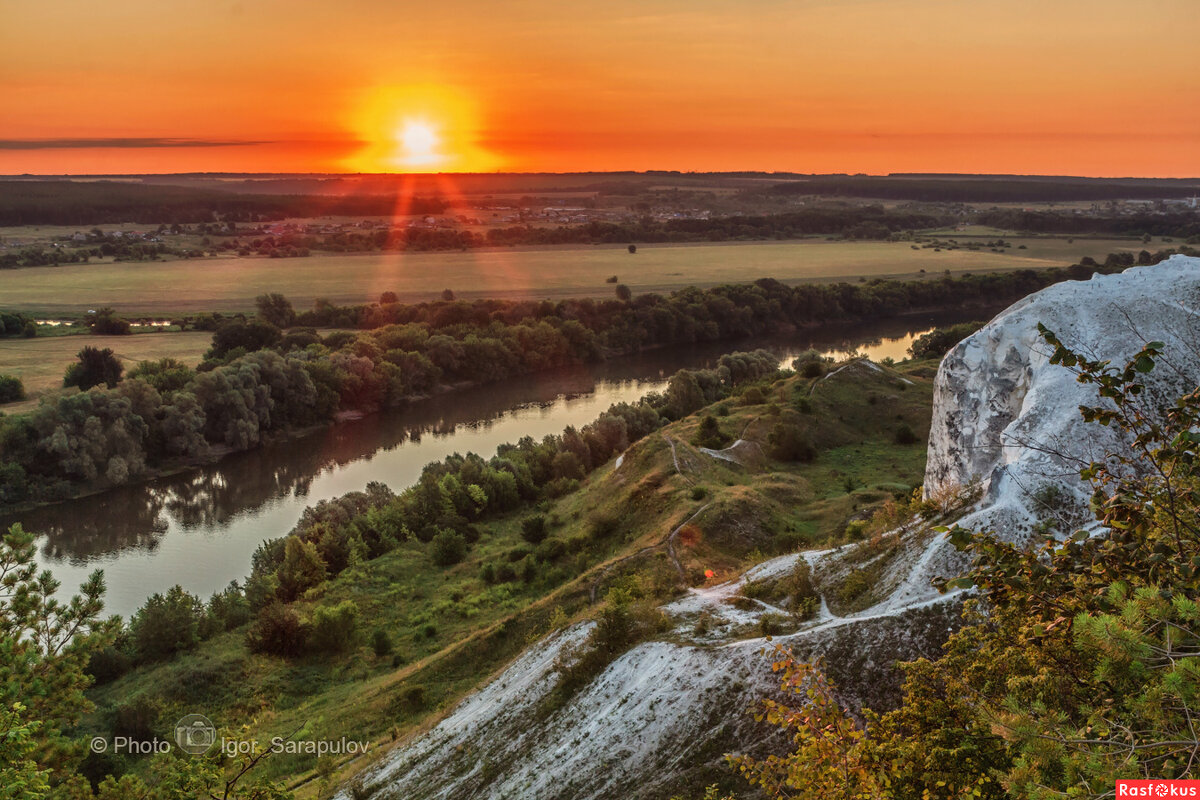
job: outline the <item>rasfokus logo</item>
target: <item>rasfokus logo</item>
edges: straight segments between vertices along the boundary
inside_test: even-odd
[[[1200,798],[1200,780],[1144,779],[1136,780],[1116,780],[1116,798]]]

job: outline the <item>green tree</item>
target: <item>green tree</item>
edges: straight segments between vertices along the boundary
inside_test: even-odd
[[[536,545],[542,542],[548,536],[548,528],[546,522],[546,518],[542,515],[538,514],[523,519],[521,523],[521,535],[529,543]]]
[[[14,376],[0,374],[0,403],[6,403],[21,400],[25,398],[25,392],[23,384],[21,380]]]
[[[632,291],[626,284],[618,284],[615,289],[616,298],[623,302],[629,302],[632,298]]]
[[[165,595],[158,593],[153,594],[130,620],[130,629],[133,643],[140,661],[151,661],[169,657],[179,652],[193,649],[200,640],[200,624],[204,615],[204,607],[199,598],[187,592],[178,584],[169,589]]]
[[[315,650],[329,652],[342,652],[353,646],[358,640],[358,607],[352,600],[345,600],[334,606],[319,606],[314,609],[311,624],[311,629],[308,641],[310,647]]]
[[[293,326],[296,320],[296,313],[291,303],[280,293],[270,293],[256,297],[255,301],[258,315],[264,321],[277,328],[284,329]]]
[[[48,571],[36,573],[34,537],[15,524],[0,538],[0,671],[0,797],[41,798],[52,769],[57,783],[78,764],[83,748],[67,733],[92,706],[84,692],[90,681],[85,671],[91,654],[112,643],[116,635],[116,623],[102,621],[104,583],[102,571],[94,571],[81,588],[81,594],[64,603],[55,597],[60,585]]]
[[[458,532],[448,529],[442,529],[431,539],[431,556],[434,563],[439,566],[449,566],[460,562],[465,558],[467,546],[465,538]]]
[[[288,536],[286,541],[284,558],[277,571],[280,593],[283,599],[290,601],[295,599],[309,589],[321,584],[327,579],[328,573],[326,565],[313,542],[304,540],[297,536]]]
[[[248,321],[235,320],[221,325],[214,333],[212,347],[205,357],[218,359],[223,358],[235,350],[241,350],[248,353],[275,346],[282,337],[281,331],[274,325],[264,320],[255,318]]]
[[[128,379],[139,379],[154,387],[164,397],[185,388],[195,376],[194,370],[185,364],[174,358],[167,357],[159,360],[150,360],[142,361],[127,374]]]
[[[86,345],[77,355],[79,363],[71,365],[65,372],[63,383],[65,387],[76,386],[85,391],[102,383],[109,388],[114,388],[121,379],[123,365],[110,348],[100,349]]]

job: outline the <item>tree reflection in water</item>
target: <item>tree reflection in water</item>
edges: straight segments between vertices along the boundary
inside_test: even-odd
[[[444,395],[226,457],[218,463],[142,484],[129,486],[0,519],[4,528],[16,521],[40,536],[40,561],[64,574],[63,564],[80,568],[100,562],[115,566],[127,555],[156,553],[167,537],[185,537],[175,548],[199,537],[221,545],[171,557],[187,573],[166,581],[164,587],[187,578],[206,574],[210,591],[249,571],[249,554],[260,540],[285,534],[306,506],[324,497],[361,489],[371,480],[381,481],[399,492],[416,478],[423,463],[445,457],[448,442],[490,457],[496,445],[536,427],[557,432],[567,425],[588,422],[618,398],[631,400],[661,386],[678,368],[707,366],[726,352],[766,347],[786,358],[808,348],[844,352],[857,349],[877,357],[902,357],[910,338],[931,327],[988,316],[990,311],[974,309],[953,315],[918,315],[870,324],[828,326],[779,338],[659,350],[613,362],[536,375]],[[119,588],[132,597],[160,589],[140,586]],[[382,455],[406,444],[402,462]],[[320,497],[308,498],[318,478],[322,478]],[[503,418],[506,433],[487,434]],[[141,581],[145,571],[125,575],[124,581]],[[513,413],[526,420],[514,429]],[[74,578],[63,574],[64,588]]]

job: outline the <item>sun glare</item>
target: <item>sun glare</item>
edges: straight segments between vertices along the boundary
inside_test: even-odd
[[[405,165],[414,166],[433,166],[444,159],[438,151],[441,140],[434,125],[424,120],[407,120],[399,130],[397,138],[401,151],[398,155],[398,160]]]
[[[448,87],[429,85],[412,87],[388,87],[372,89],[363,94],[356,114],[350,121],[350,126],[363,144],[360,150],[345,162],[347,166],[362,172],[488,171],[499,167],[498,159],[478,146],[478,124],[474,106],[465,95]]]

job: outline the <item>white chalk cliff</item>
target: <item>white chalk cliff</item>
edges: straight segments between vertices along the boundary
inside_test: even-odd
[[[762,563],[737,582],[691,593],[663,609],[680,622],[675,641],[689,638],[696,615],[707,611],[716,621],[713,634],[692,644],[649,642],[627,651],[561,709],[539,717],[538,704],[557,680],[552,665],[564,648],[586,636],[588,625],[575,626],[534,645],[495,680],[455,708],[440,724],[378,760],[342,798],[645,798],[668,797],[681,776],[703,763],[714,764],[733,744],[761,734],[745,712],[750,703],[774,685],[761,639],[721,638],[726,632],[755,619],[759,612],[740,610],[723,602],[746,580],[790,569],[798,555]],[[1077,407],[1096,402],[1093,388],[1079,384],[1067,369],[1049,364],[1050,350],[1038,336],[1037,323],[1045,323],[1071,348],[1121,365],[1151,339],[1165,342],[1166,358],[1151,375],[1157,397],[1176,396],[1200,380],[1200,259],[1176,257],[1154,266],[1052,286],[1012,306],[947,354],[937,375],[926,478],[927,491],[937,494],[976,484],[981,498],[960,523],[1023,542],[1039,524],[1066,530],[1086,523],[1086,489],[1077,478],[1075,459],[1091,461],[1111,446],[1104,429],[1082,422]],[[887,571],[887,590],[876,605],[852,616],[834,617],[826,608],[803,629],[781,639],[802,655],[823,654],[835,679],[853,696],[868,700],[896,660],[934,652],[954,618],[954,605],[929,582],[962,566],[942,536],[899,533],[912,539],[901,559]],[[809,553],[802,555],[815,565],[836,554]]]

